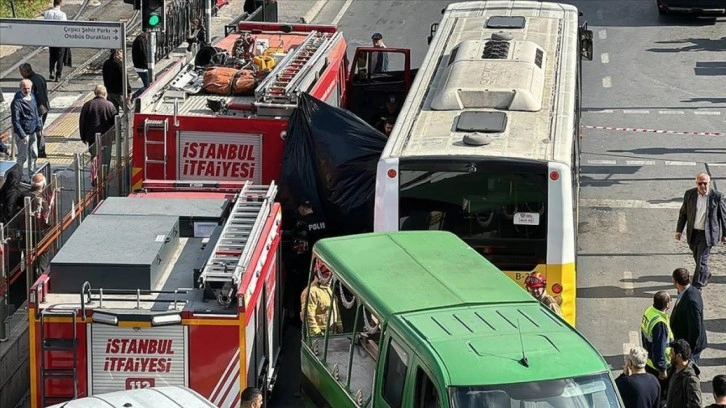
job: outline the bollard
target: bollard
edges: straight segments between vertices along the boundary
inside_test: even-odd
[[[59,232],[58,236],[54,241],[54,248],[56,253],[60,249],[60,245],[62,238],[63,229],[62,224],[62,192],[61,177],[57,174],[54,173],[51,177],[52,181],[51,185],[53,189],[51,193],[54,200],[52,212],[53,216],[53,221],[49,224],[53,227],[59,226]]]
[[[76,178],[75,182],[76,186],[76,202],[72,209],[77,225],[80,226],[82,215],[82,210],[78,217],[75,217],[75,206],[80,204],[82,199],[82,156],[79,152],[75,154],[76,168]]]
[[[8,327],[8,313],[9,309],[8,305],[9,293],[9,288],[7,272],[5,266],[5,256],[6,252],[5,239],[5,225],[0,222],[0,288],[4,288],[5,293],[0,300],[0,342],[6,341],[9,330]]]
[[[115,135],[114,143],[116,156],[116,173],[118,189],[119,196],[126,196],[123,184],[122,167],[123,162],[122,159],[122,149],[121,144],[122,136],[121,138],[122,130],[122,120],[126,117],[116,116],[116,120]]]

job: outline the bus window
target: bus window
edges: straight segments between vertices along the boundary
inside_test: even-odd
[[[391,408],[398,408],[402,406],[404,388],[408,365],[408,356],[401,346],[400,346],[392,338],[388,345],[387,352],[387,359],[383,375],[383,381],[382,394],[383,398]]]
[[[334,276],[331,285],[327,288],[331,301],[332,307],[327,307],[327,320],[326,327],[328,327],[325,364],[332,377],[337,381],[343,384],[347,382],[349,368],[352,332],[352,322],[349,316],[343,316],[343,313],[353,308],[355,302],[354,298],[348,301],[345,296],[339,296],[344,287]]]
[[[371,400],[378,355],[378,349],[379,327],[378,319],[373,315],[367,307],[359,302],[354,320],[356,324],[354,332],[350,339],[355,339],[351,349],[352,366],[348,387],[359,406],[367,406],[367,401]]]
[[[416,377],[415,400],[415,408],[440,408],[439,394],[435,386],[423,369],[418,366]]]

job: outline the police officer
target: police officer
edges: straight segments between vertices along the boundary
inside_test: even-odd
[[[670,349],[667,345],[675,340],[669,325],[669,317],[666,311],[670,308],[671,302],[671,297],[669,293],[665,291],[658,291],[653,298],[653,305],[648,307],[644,312],[641,321],[641,334],[643,347],[648,351],[648,358],[646,366],[646,372],[650,373],[658,378],[661,386],[661,398],[664,399],[668,388],[668,378],[667,371],[670,365]]]
[[[306,289],[302,291],[301,298],[304,302],[307,297],[307,302],[301,310],[301,315],[307,323],[309,336],[317,336],[324,335],[330,328],[335,333],[342,333],[343,327],[339,307],[335,298],[332,283],[332,272],[323,264],[318,262],[315,267],[315,278]],[[328,318],[331,313],[330,320]]]
[[[524,282],[527,289],[532,295],[542,303],[560,316],[563,316],[559,303],[551,296],[546,293],[546,279],[543,274],[537,272],[533,272],[528,275]]]

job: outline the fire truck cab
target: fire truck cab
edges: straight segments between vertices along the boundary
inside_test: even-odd
[[[143,180],[193,180],[252,181],[266,184],[279,179],[288,119],[297,104],[298,95],[306,93],[331,105],[347,108],[367,121],[379,106],[383,106],[388,95],[395,94],[403,101],[413,79],[414,70],[410,69],[410,51],[405,49],[362,47],[356,50],[355,63],[349,70],[345,39],[335,26],[323,25],[240,22],[236,31],[215,44],[217,52],[222,51],[223,58],[211,55],[209,49],[199,50],[193,62],[179,61],[158,78],[136,101],[133,123],[133,151],[132,190],[138,190]],[[210,61],[217,66],[247,67],[258,73],[269,70],[256,84],[253,96],[214,95],[204,92],[204,72]],[[403,61],[385,72],[371,72],[368,66],[374,53],[386,53]]]
[[[255,385],[268,392],[274,384],[281,342],[280,257],[280,204],[273,202],[277,189],[274,183],[262,186],[247,182],[222,184],[145,182],[143,193],[105,199],[79,226],[76,231],[51,261],[50,267],[32,286],[29,303],[31,406],[36,408],[71,399],[124,390],[165,386],[187,386],[208,399],[217,407],[239,407],[241,389]]]

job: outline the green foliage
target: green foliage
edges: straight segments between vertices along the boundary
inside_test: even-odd
[[[52,1],[46,0],[13,0],[16,15],[15,18],[34,18],[39,16],[44,11],[52,6]],[[9,18],[13,18],[10,0],[0,0],[0,17]]]

